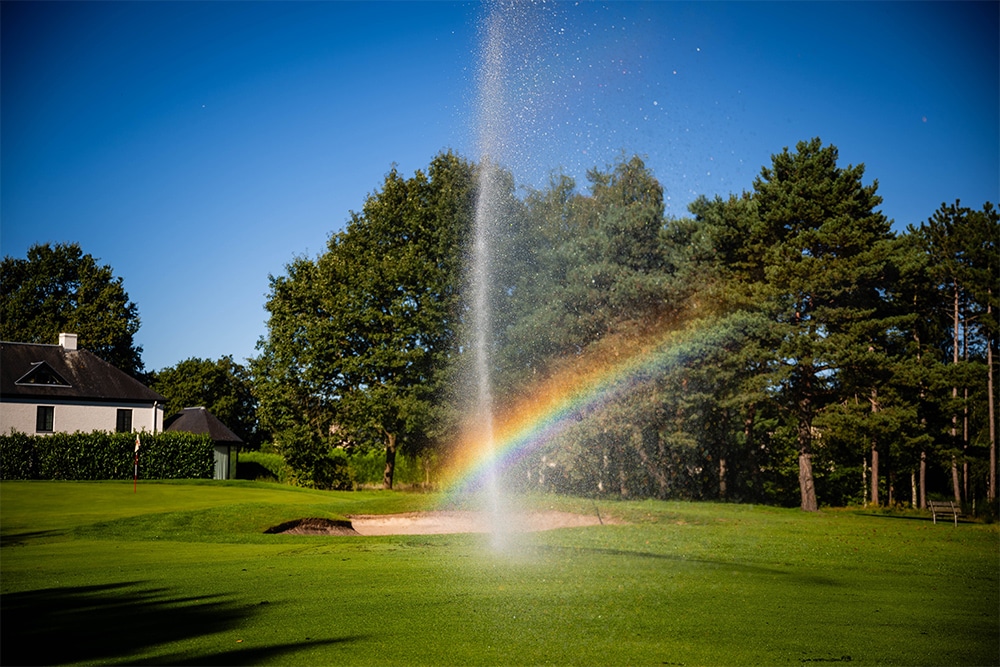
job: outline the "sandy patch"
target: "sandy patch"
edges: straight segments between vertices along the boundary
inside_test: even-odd
[[[458,533],[489,533],[494,531],[492,517],[487,513],[471,511],[434,511],[387,515],[362,515],[350,517],[353,528],[361,535],[441,534]],[[504,521],[502,529],[512,532],[532,532],[574,527],[599,525],[601,521],[597,516],[555,511],[534,512],[513,514]]]
[[[360,535],[365,536],[388,535],[417,535],[467,533],[494,533],[492,517],[487,513],[472,511],[430,511],[387,515],[351,515],[348,521],[335,521],[327,519],[309,518],[286,522],[268,529],[266,533],[314,535]],[[605,517],[557,511],[540,511],[511,514],[500,527],[506,532],[534,532],[565,528],[584,527],[616,522]]]

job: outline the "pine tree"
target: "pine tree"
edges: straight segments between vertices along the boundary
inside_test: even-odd
[[[756,271],[761,277],[761,306],[769,315],[778,341],[767,373],[770,386],[779,392],[781,402],[796,421],[801,509],[814,512],[818,507],[813,463],[818,434],[813,423],[818,413],[847,393],[869,396],[874,387],[865,379],[872,364],[880,364],[880,339],[885,328],[885,293],[891,268],[891,223],[875,208],[881,203],[876,182],[866,187],[862,182],[864,166],[837,167],[838,150],[832,145],[823,147],[819,138],[797,144],[795,154],[786,149],[773,157],[773,166],[763,168],[753,187],[758,219],[747,243],[759,258]]]

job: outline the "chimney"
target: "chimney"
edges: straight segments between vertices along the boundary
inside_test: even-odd
[[[66,350],[77,350],[77,341],[78,335],[71,333],[59,333],[59,345]]]

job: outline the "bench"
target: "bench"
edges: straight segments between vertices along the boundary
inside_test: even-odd
[[[957,528],[957,520],[961,514],[961,509],[952,501],[927,501],[927,507],[932,513],[933,520],[935,524],[939,514],[943,518],[952,517],[954,524]]]

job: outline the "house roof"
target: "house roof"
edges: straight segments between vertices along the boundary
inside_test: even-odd
[[[184,409],[179,413],[168,418],[164,425],[164,431],[173,431],[188,432],[198,434],[208,434],[214,442],[242,443],[243,441],[217,418],[204,407],[190,407]]]
[[[0,342],[0,397],[4,398],[89,400],[94,401],[121,402],[165,403],[166,399],[137,380],[84,349],[67,350],[60,345]]]

